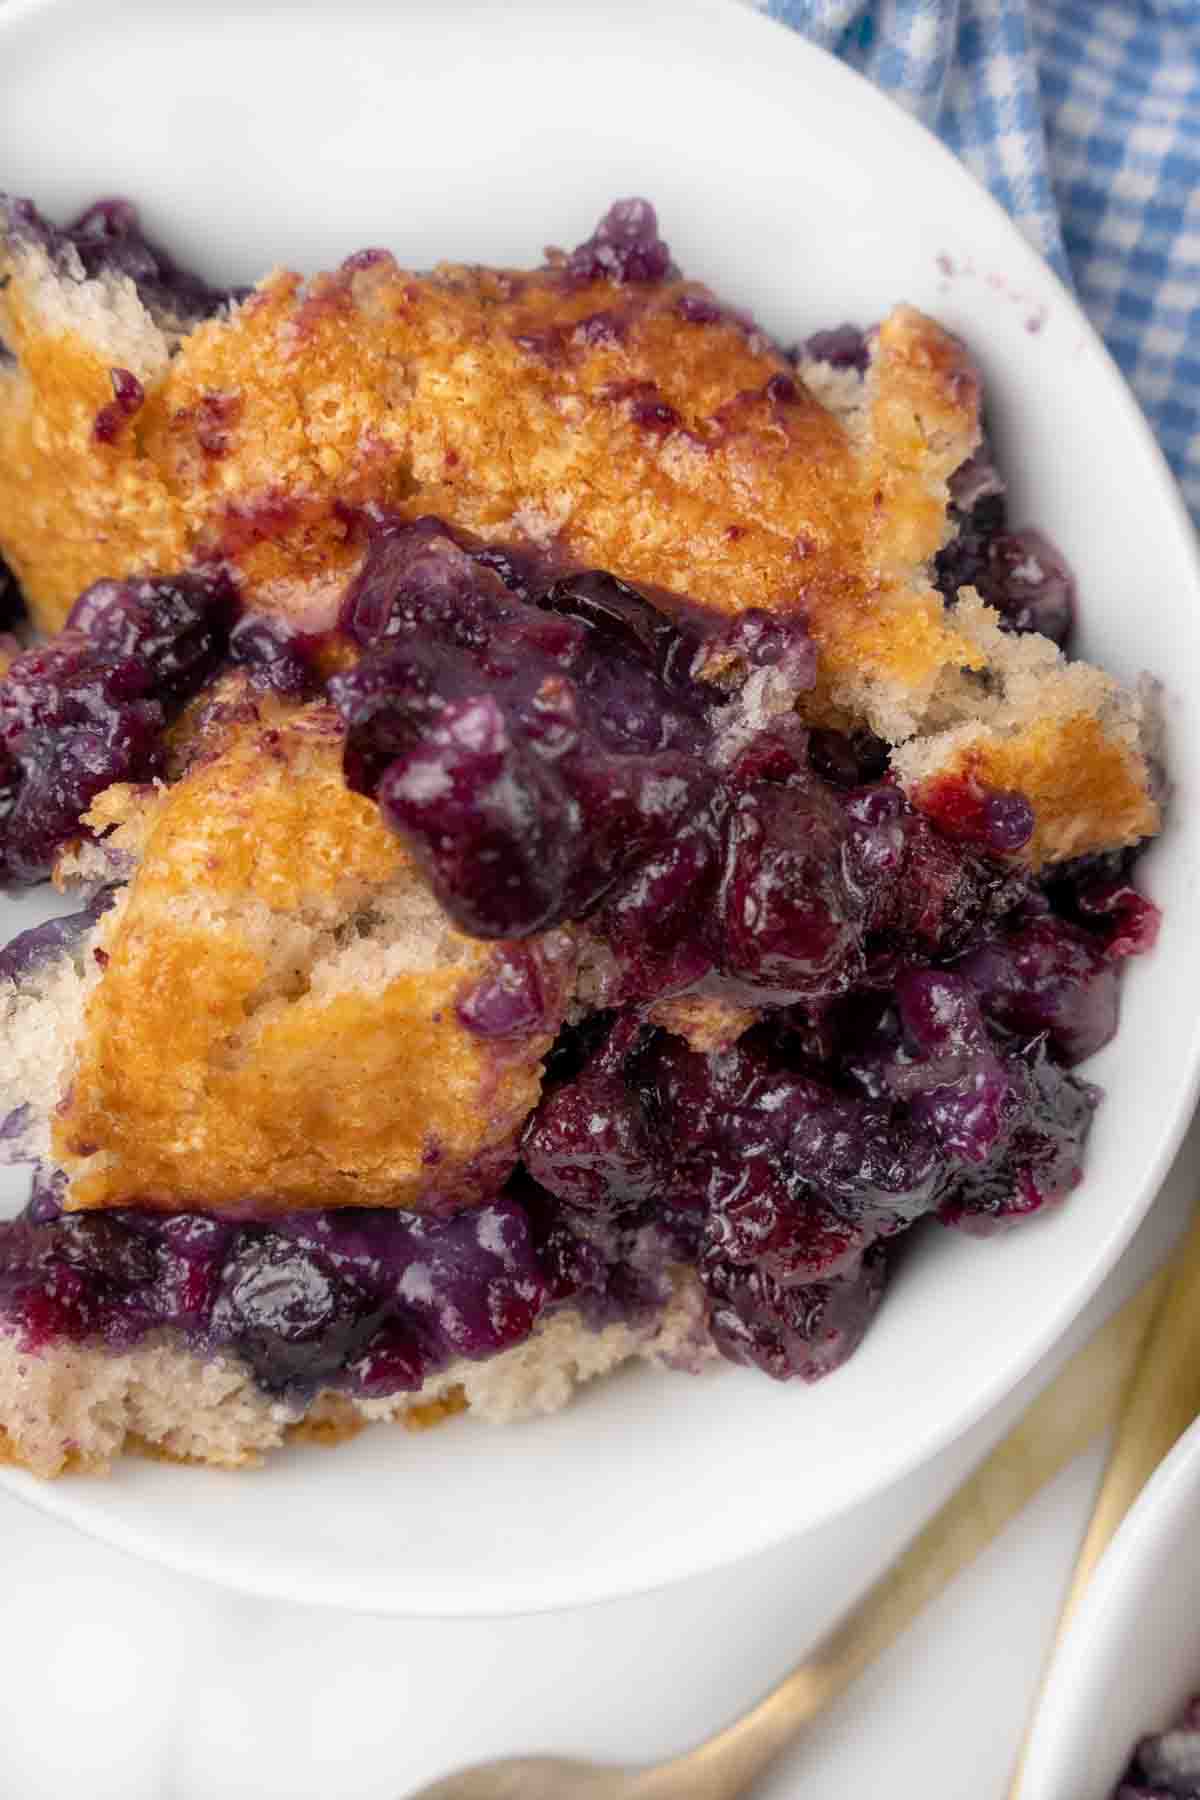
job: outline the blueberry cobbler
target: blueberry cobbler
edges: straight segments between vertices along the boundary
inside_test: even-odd
[[[1116,1030],[1121,963],[1152,945],[1158,915],[1131,883],[1132,860],[1160,824],[1146,696],[1067,654],[1075,596],[1068,566],[1038,531],[1012,527],[981,421],[980,378],[964,345],[908,306],[868,330],[824,330],[790,353],[675,267],[645,202],[619,202],[586,241],[529,272],[455,265],[416,275],[374,248],[313,279],[277,270],[251,291],[214,292],[146,240],[129,205],[106,201],[60,230],[21,200],[3,211],[0,391],[0,877],[77,893],[76,911],[23,933],[0,954],[0,1156],[34,1167],[29,1205],[0,1229],[0,1454],[43,1474],[104,1467],[124,1447],[236,1466],[302,1431],[337,1438],[374,1419],[424,1424],[465,1408],[497,1421],[559,1406],[581,1382],[635,1356],[691,1372],[720,1356],[780,1381],[824,1377],[862,1340],[911,1225],[992,1234],[1058,1205],[1077,1184],[1098,1090],[1073,1071]]]
[[[1177,1723],[1165,1731],[1147,1736],[1139,1742],[1112,1800],[1200,1800],[1200,1696],[1191,1700]]]

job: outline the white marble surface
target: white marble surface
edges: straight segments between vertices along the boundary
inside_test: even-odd
[[[622,1760],[655,1759],[677,1751],[754,1700],[899,1546],[1017,1411],[1019,1394],[935,1464],[833,1526],[734,1569],[634,1600],[544,1617],[475,1624],[365,1618],[244,1599],[130,1560],[0,1495],[0,1580],[4,1597],[0,1661],[6,1705],[0,1739],[0,1794],[7,1800],[60,1800],[86,1772],[88,1800],[395,1800],[449,1767],[495,1754],[540,1749]],[[1099,1450],[1070,1469],[874,1669],[764,1788],[768,1796],[826,1800],[887,1793],[941,1800],[1001,1800],[1100,1462]],[[1200,1175],[1200,1128],[1196,1128],[1124,1264],[1033,1385],[1158,1262],[1180,1228]],[[929,1381],[937,1381],[937,1345],[931,1345]]]

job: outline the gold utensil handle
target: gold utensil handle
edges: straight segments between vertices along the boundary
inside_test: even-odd
[[[1164,1276],[1156,1275],[1076,1353],[985,1460],[927,1524],[898,1559],[796,1669],[767,1698],[728,1729],[698,1749],[635,1780],[629,1791],[645,1800],[662,1800],[687,1793],[691,1800],[732,1800],[918,1616],[1004,1529],[1027,1503],[1117,1418],[1141,1344],[1164,1288]]]
[[[1062,1613],[1059,1630],[1064,1631],[1099,1559],[1132,1505],[1164,1457],[1200,1413],[1200,1215],[1199,1211],[1170,1269],[1163,1298],[1151,1322],[1121,1410],[1116,1437]]]
[[[1161,1299],[1150,1322],[1120,1409],[1115,1440],[1074,1570],[1046,1664],[1047,1672],[1100,1558],[1152,1474],[1181,1435],[1200,1413],[1200,1208],[1163,1277]],[[1023,1744],[1010,1791],[1010,1800],[1020,1800],[1025,1758]]]

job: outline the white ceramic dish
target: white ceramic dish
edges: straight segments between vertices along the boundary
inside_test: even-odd
[[[4,1481],[13,1491],[124,1547],[238,1587],[310,1601],[418,1614],[493,1613],[551,1607],[646,1588],[734,1559],[849,1508],[943,1446],[1010,1388],[1066,1326],[1119,1254],[1157,1187],[1192,1106],[1200,1041],[1200,945],[1189,914],[1200,870],[1200,585],[1190,527],[1144,421],[1080,313],[1004,216],[936,142],[857,78],[786,31],[723,0],[448,0],[279,4],[276,0],[11,0],[0,14],[0,166],[6,186],[65,211],[100,192],[128,191],[178,253],[216,275],[250,280],[274,258],[313,268],[381,240],[417,266],[445,255],[518,263],[585,234],[611,197],[638,191],[654,197],[678,259],[788,338],[847,317],[869,320],[902,297],[938,313],[979,351],[1019,515],[1045,523],[1076,565],[1085,599],[1083,649],[1129,674],[1145,666],[1164,676],[1177,801],[1170,831],[1144,867],[1167,918],[1158,953],[1130,972],[1121,1035],[1090,1071],[1111,1090],[1094,1134],[1087,1182],[1059,1217],[992,1244],[933,1233],[905,1263],[865,1347],[844,1371],[812,1391],[731,1369],[701,1381],[643,1372],[609,1382],[557,1419],[494,1433],[465,1423],[424,1438],[376,1431],[337,1453],[291,1453],[260,1477],[233,1478],[132,1462],[107,1483]]]
[[[1196,1422],[1163,1462],[1127,1517],[1102,1560],[1050,1670],[1030,1738],[1021,1800],[1108,1800],[1139,1737],[1172,1725],[1191,1696],[1200,1692],[1200,1421]]]

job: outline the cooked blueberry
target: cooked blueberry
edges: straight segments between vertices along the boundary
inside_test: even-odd
[[[1064,1072],[1048,1058],[1043,1040],[1038,1039],[1005,1063],[1011,1094],[1006,1134],[994,1143],[991,1154],[973,1169],[963,1168],[952,1176],[950,1190],[938,1209],[941,1220],[976,1235],[986,1235],[1061,1202],[1081,1180],[1083,1149],[1100,1096],[1099,1089]]]
[[[51,1263],[39,1271],[23,1267],[10,1264],[0,1276],[0,1299],[7,1315],[16,1318],[27,1346],[36,1351],[62,1341],[79,1342],[98,1334],[105,1319],[104,1296],[98,1284],[81,1270],[64,1263]],[[11,1239],[17,1228],[9,1227],[6,1235]]]
[[[265,1387],[281,1391],[296,1385],[311,1391],[336,1376],[364,1346],[380,1322],[380,1304],[346,1273],[336,1274],[316,1253],[269,1228],[244,1232],[224,1265],[211,1323],[216,1338],[233,1346],[249,1362]]]
[[[390,765],[380,783],[381,812],[410,838],[441,902],[462,929],[479,937],[517,937],[531,934],[563,919],[571,875],[585,853],[581,814],[556,773],[516,742],[496,701],[482,696],[446,705],[424,743]]]
[[[795,611],[770,612],[760,608],[746,608],[708,640],[708,659],[724,659],[731,655],[749,671],[771,667],[786,673],[793,691],[798,694],[812,687],[816,681],[818,654],[803,614]]]
[[[459,1020],[471,1031],[482,1038],[503,1039],[546,1030],[550,1019],[551,1007],[546,993],[543,971],[535,954],[515,945],[498,952],[493,963],[483,977],[459,998],[456,1009]]]
[[[952,514],[958,529],[936,560],[936,581],[947,601],[954,605],[961,588],[974,588],[998,612],[1002,628],[1019,633],[1040,632],[1062,647],[1070,636],[1075,612],[1075,581],[1065,558],[1042,532],[1030,527],[1007,531],[1004,487],[986,444],[951,479]]]
[[[27,883],[43,879],[58,848],[79,830],[81,817],[101,790],[117,781],[149,779],[161,769],[162,735],[170,710],[202,684],[223,653],[233,609],[233,591],[222,575],[97,582],[79,597],[60,636],[17,657],[0,681],[0,879]]]
[[[989,543],[979,586],[983,598],[999,612],[1003,625],[1016,632],[1038,632],[1060,645],[1067,641],[1073,624],[1075,607],[1075,581],[1065,558],[1043,533],[1030,527],[1014,532],[997,534]]]
[[[48,963],[73,950],[115,900],[117,889],[111,885],[99,890],[88,905],[78,912],[56,918],[22,932],[0,950],[0,980],[20,981]]]
[[[887,744],[868,731],[846,733],[825,729],[811,731],[808,749],[810,763],[816,773],[836,786],[847,788],[878,782],[886,771],[889,754]]]
[[[346,1385],[353,1394],[367,1399],[388,1397],[401,1392],[418,1390],[429,1372],[428,1357],[410,1326],[392,1317],[384,1321],[370,1338],[362,1352],[348,1364],[345,1373]]]
[[[739,796],[726,821],[725,862],[718,905],[724,969],[754,992],[783,1003],[844,989],[855,970],[863,916],[862,899],[847,880],[843,856],[846,827],[844,815],[816,783],[783,787],[763,785]]]
[[[808,360],[823,362],[835,368],[865,373],[869,365],[869,346],[867,334],[854,325],[845,324],[813,334],[800,346],[799,355]]]
[[[32,1224],[49,1224],[58,1218],[63,1211],[62,1203],[66,1186],[66,1177],[61,1171],[51,1170],[40,1164],[34,1169],[30,1197],[23,1216]]]
[[[1161,923],[1161,913],[1154,903],[1136,889],[1126,875],[1110,879],[1085,882],[1077,886],[1074,898],[1078,917],[1099,936],[1107,956],[1117,958],[1146,953],[1155,946]]]
[[[983,1165],[1012,1127],[1016,1103],[1011,1074],[989,1036],[974,992],[962,975],[943,971],[910,971],[897,981],[895,993],[904,1039],[885,1081],[893,1094],[908,1101],[916,1129],[930,1131],[946,1156],[975,1165]]]
[[[375,794],[380,778],[394,759],[413,749],[444,708],[446,697],[435,658],[425,648],[405,642],[366,653],[353,668],[330,679],[328,691],[346,726],[344,772],[348,785],[356,791]]]
[[[161,700],[185,697],[207,676],[224,650],[232,620],[234,597],[230,583],[219,574],[97,582],[80,594],[67,618],[66,631],[77,630],[99,654],[116,662],[133,657],[146,663],[155,695]]]
[[[138,1299],[157,1323],[189,1331],[207,1330],[220,1286],[228,1249],[236,1231],[228,1221],[192,1214],[163,1218],[152,1225],[142,1219],[142,1230],[152,1233],[157,1249],[157,1263],[153,1283]]]
[[[852,842],[861,879],[868,883],[869,927],[874,945],[901,951],[906,959],[924,961],[952,955],[1025,903],[1034,889],[1028,874],[1019,867],[1007,866],[945,836],[930,821],[904,804],[898,813],[889,813],[888,803],[872,796],[895,791],[887,788],[853,796],[846,809],[853,823]],[[899,864],[893,863],[899,826]],[[864,854],[870,854],[870,867],[863,866]]]
[[[811,1382],[830,1374],[844,1362],[859,1344],[881,1299],[887,1271],[884,1251],[877,1245],[866,1252],[856,1270],[830,1280],[794,1286],[781,1285],[759,1269],[747,1270],[716,1260],[702,1264],[702,1277],[707,1295],[709,1327],[719,1350],[730,1360],[755,1367],[779,1381],[795,1377]]]
[[[969,773],[939,776],[926,783],[921,796],[922,809],[947,837],[998,857],[1022,849],[1029,840],[1035,827],[1035,815],[1026,797],[1017,791],[996,788],[983,783]]]
[[[577,247],[566,261],[566,271],[573,280],[583,283],[604,279],[621,283],[658,282],[671,272],[670,251],[658,233],[657,218],[654,209],[647,201],[635,198],[616,202],[601,221],[592,237]]]
[[[164,713],[160,703],[146,695],[145,669],[136,662],[113,663],[95,658],[85,645],[59,640],[18,657],[0,684],[0,756],[7,759],[5,782],[7,793],[0,832],[0,878],[28,884],[45,878],[56,850],[79,830],[80,819],[98,794],[115,781],[144,779],[159,771]]]
[[[136,1287],[153,1281],[157,1270],[156,1247],[140,1235],[119,1216],[102,1213],[71,1213],[61,1216],[54,1231],[54,1259],[81,1270],[118,1290]]]
[[[719,870],[719,848],[712,818],[707,812],[638,864],[631,874],[618,882],[594,918],[593,927],[612,955],[598,974],[597,983],[602,1005],[626,1004],[690,990],[713,972],[716,950],[706,923]]]
[[[859,1224],[836,1212],[802,1176],[804,1165],[761,1152],[735,1160],[714,1157],[708,1191],[709,1216],[705,1239],[705,1255],[718,1261],[756,1269],[775,1281],[794,1284],[841,1274],[861,1252],[869,1235]]]
[[[529,1123],[522,1140],[521,1155],[525,1167],[540,1185],[561,1200],[584,1208],[619,1209],[655,1198],[666,1186],[669,1165],[664,1146],[634,1092],[619,1073],[586,1072],[548,1094]]]
[[[230,660],[248,671],[253,684],[288,698],[304,698],[312,691],[316,682],[307,647],[302,637],[280,620],[261,615],[248,614],[241,619],[231,632],[228,646]]]
[[[1007,1029],[1025,1036],[1046,1035],[1061,1060],[1071,1066],[1102,1048],[1116,1032],[1118,1004],[1117,970],[1096,938],[1062,920],[1047,917],[1034,920],[983,944],[956,965],[975,990],[988,1016]]]
[[[440,1361],[455,1356],[480,1359],[525,1341],[546,1300],[546,1283],[538,1263],[527,1215],[514,1200],[501,1198],[487,1207],[444,1221],[413,1220],[407,1228],[406,1264],[397,1286],[402,1309],[427,1340],[440,1347]]]
[[[549,589],[539,604],[555,612],[581,621],[608,650],[625,660],[645,663],[667,687],[675,689],[695,702],[699,696],[690,679],[690,668],[699,647],[699,638],[676,625],[631,586],[602,571],[593,570],[560,580]]]
[[[440,519],[424,517],[407,524],[382,523],[372,534],[360,572],[348,589],[341,606],[341,628],[367,649],[386,640],[421,634],[465,654],[481,658],[489,654],[506,621],[521,618],[520,603],[510,601],[505,586],[492,569],[486,568],[463,552]]]

